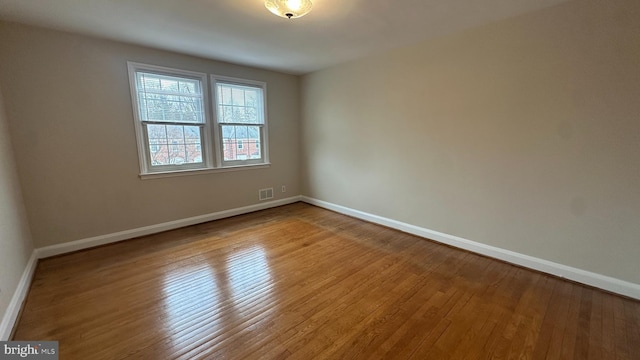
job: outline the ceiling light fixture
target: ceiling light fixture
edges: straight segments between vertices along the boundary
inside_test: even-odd
[[[266,0],[265,3],[266,8],[274,14],[282,17],[289,18],[289,19],[302,17],[311,11],[312,5],[311,0]]]

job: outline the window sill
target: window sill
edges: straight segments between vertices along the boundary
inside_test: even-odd
[[[239,171],[260,169],[269,168],[271,164],[269,163],[261,163],[259,164],[245,165],[233,166],[229,166],[221,168],[214,168],[194,169],[174,171],[157,172],[140,174],[139,177],[143,180],[163,178],[185,176],[189,176],[207,174]]]

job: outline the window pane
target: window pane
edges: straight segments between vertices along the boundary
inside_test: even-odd
[[[261,154],[262,152],[260,146],[260,127],[256,126],[249,126],[248,129],[247,153],[248,159],[259,159],[262,157]]]
[[[234,84],[217,83],[217,95],[218,121],[221,123],[235,123],[258,124],[264,124],[263,108],[262,107],[263,89],[259,87],[238,85]]]
[[[224,157],[224,161],[229,161],[236,160],[237,147],[236,136],[236,126],[221,126],[222,135],[223,139]]]
[[[147,128],[149,152],[152,166],[174,165],[187,164],[195,164],[203,162],[202,155],[202,149],[201,128],[197,126],[167,125],[154,125],[148,124]]]
[[[148,134],[148,138],[151,139],[166,139],[166,126],[162,125],[148,125],[147,128]]]
[[[247,160],[247,148],[245,145],[247,141],[247,126],[235,126],[236,140],[237,149],[236,158],[238,160]]]
[[[260,126],[237,126],[222,125],[221,129],[223,137],[224,161],[259,159],[262,158],[262,152],[260,138],[261,131]]]
[[[204,112],[202,86],[199,80],[140,72],[136,72],[137,79],[136,83],[139,107],[139,112],[140,120],[145,121],[156,121],[204,123]]]

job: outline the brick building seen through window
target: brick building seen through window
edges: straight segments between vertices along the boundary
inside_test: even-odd
[[[189,126],[167,125],[150,125],[148,129],[149,133],[149,154],[151,158],[151,163],[155,165],[167,164],[202,163],[202,150],[199,129]],[[260,140],[256,130],[251,127],[224,127],[225,136],[223,137],[224,161],[257,159],[261,158],[261,152]]]

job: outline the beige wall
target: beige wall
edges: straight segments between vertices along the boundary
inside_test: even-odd
[[[3,104],[2,94],[0,92],[0,323],[5,315],[7,308],[16,289],[33,249],[27,218],[22,198],[21,190],[16,171],[11,143],[7,129],[7,119]]]
[[[326,201],[509,250],[640,284],[640,75],[640,3],[636,0],[602,1],[580,0],[443,38],[356,61],[305,76],[302,83],[303,109],[302,140],[304,145],[303,194]]]
[[[17,163],[33,237],[38,247],[81,239],[258,203],[258,189],[274,186],[276,199],[299,195],[299,77],[113,42],[14,24],[0,23],[0,83],[3,87]],[[138,179],[139,170],[126,61],[131,61],[256,80],[267,82],[271,168],[264,169],[147,180]],[[279,192],[281,185],[287,185],[287,193]]]

